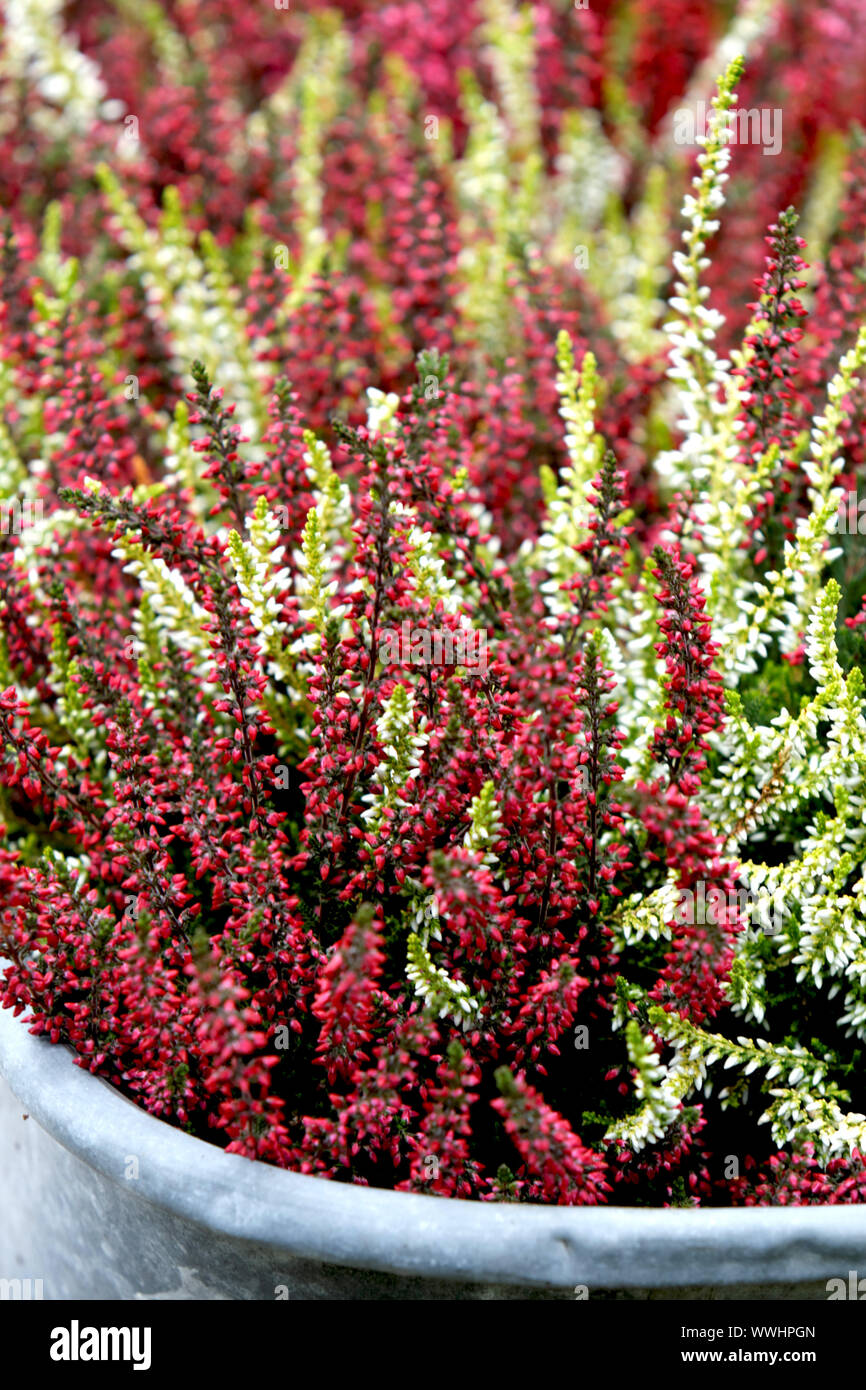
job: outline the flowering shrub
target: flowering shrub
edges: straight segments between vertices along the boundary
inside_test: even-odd
[[[465,4],[308,6],[304,14],[210,1],[172,6],[5,0],[0,102],[5,219],[0,260],[0,483],[6,524],[0,537],[0,777],[3,1003],[154,1114],[249,1157],[343,1181],[485,1200],[586,1204],[754,1204],[861,1200],[866,998],[864,554],[844,496],[857,490],[866,367],[863,144],[852,121],[866,103],[866,29],[855,1],[721,4]],[[742,105],[781,108],[785,136],[778,152],[731,142]],[[676,110],[712,96],[707,133],[678,146]]]

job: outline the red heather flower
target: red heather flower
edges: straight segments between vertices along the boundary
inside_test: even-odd
[[[797,213],[789,207],[770,228],[765,240],[769,250],[764,274],[755,282],[761,296],[748,306],[759,319],[758,328],[745,336],[744,351],[751,355],[748,362],[733,373],[743,378],[742,440],[744,458],[755,462],[775,444],[784,463],[776,488],[768,490],[752,516],[751,530],[766,530],[769,517],[778,507],[778,497],[791,491],[790,472],[798,467],[789,457],[800,428],[800,396],[795,386],[799,357],[796,346],[803,338],[801,323],[809,314],[796,293],[808,283],[801,275],[808,268],[797,252],[806,245],[795,233]],[[767,554],[766,543],[756,552],[755,561],[760,564]]]
[[[469,1197],[478,1196],[481,1184],[479,1165],[470,1158],[469,1142],[472,1136],[470,1109],[476,1101],[482,1072],[456,1040],[449,1043],[446,1056],[437,1066],[437,1085],[422,1088],[424,1115],[412,1140],[411,1178],[398,1186],[403,1190],[428,1192],[444,1196]]]
[[[780,1152],[771,1156],[765,1169],[732,1181],[730,1185],[735,1205],[754,1206],[785,1206],[862,1204],[866,1199],[866,1166],[863,1155],[855,1149],[849,1156],[832,1158],[822,1163],[816,1158],[814,1145],[807,1141],[800,1152]],[[745,1166],[755,1169],[754,1159]]]
[[[677,548],[654,550],[661,587],[656,596],[664,611],[657,622],[664,638],[655,648],[666,664],[667,714],[664,725],[655,729],[653,745],[656,756],[665,766],[667,774],[637,788],[642,795],[640,814],[649,836],[646,853],[650,859],[658,858],[676,872],[681,887],[692,888],[700,879],[720,886],[726,895],[735,889],[734,867],[719,861],[720,844],[692,800],[700,785],[700,775],[706,767],[707,734],[721,727],[723,719],[723,694],[720,675],[712,668],[716,651],[705,609],[705,599],[696,578],[694,558]],[[739,928],[737,922],[673,922],[672,941],[664,969],[649,996],[699,1022],[716,1014],[724,1004],[722,985],[730,965],[733,933]]]
[[[650,133],[654,133],[662,119],[667,115],[687,87],[689,77],[709,50],[714,27],[712,9],[700,0],[636,0],[630,20],[635,27],[636,35],[632,59],[628,69],[629,96],[642,114],[642,123]]]
[[[481,1004],[467,1039],[479,1056],[495,1056],[498,1046],[496,1015],[505,998],[518,998],[523,972],[527,925],[503,899],[502,889],[485,866],[474,864],[474,857],[461,847],[446,855],[433,850],[422,876],[423,885],[433,890],[437,906],[436,935],[441,939],[429,942],[433,963],[467,986],[471,995],[486,995],[490,1001]]]
[[[732,920],[721,922],[690,923],[676,922],[672,924],[670,950],[665,953],[665,965],[647,997],[699,1025],[720,1013],[728,1004],[723,990],[733,959],[733,937],[742,927],[735,915]],[[735,879],[728,866],[719,866],[714,880],[725,894],[734,893]]]
[[[513,1030],[519,1042],[513,1053],[514,1065],[521,1070],[529,1064],[542,1075],[548,1074],[546,1068],[539,1060],[544,1052],[559,1057],[560,1049],[556,1042],[572,1027],[577,1009],[578,996],[589,982],[577,975],[570,959],[566,957],[554,963],[528,991],[519,1011]]]
[[[712,1155],[703,1149],[695,1152],[697,1136],[707,1127],[702,1106],[684,1107],[672,1124],[660,1145],[635,1152],[630,1146],[623,1146],[617,1155],[616,1162],[611,1168],[614,1183],[632,1187],[648,1180],[654,1181],[664,1174],[668,1184],[666,1188],[667,1205],[674,1203],[675,1190],[673,1184],[679,1178],[683,1195],[688,1205],[699,1206],[713,1195],[709,1166]],[[677,1200],[675,1205],[683,1205],[682,1200]]]
[[[823,408],[826,395],[826,382],[832,374],[841,355],[853,345],[860,325],[866,320],[866,279],[862,272],[862,248],[866,238],[866,140],[855,130],[854,145],[845,174],[843,199],[839,208],[837,223],[825,261],[820,270],[810,321],[809,351],[804,354],[803,373],[809,398],[809,409],[812,414]],[[864,401],[862,389],[858,386],[848,403],[846,419],[843,423],[844,452],[848,466],[839,481],[853,489],[856,485],[855,469],[864,461]]]
[[[710,623],[705,611],[706,602],[695,573],[694,557],[658,546],[653,553],[658,568],[653,572],[662,583],[656,598],[665,611],[658,624],[664,639],[654,647],[665,663],[667,696],[665,706],[670,711],[663,726],[655,730],[654,749],[657,757],[667,766],[669,781],[687,794],[697,787],[697,774],[705,768],[706,735],[721,726],[723,715],[723,695],[720,676],[712,667],[718,649],[712,641]]]
[[[805,205],[832,131],[849,140],[852,123],[860,121],[866,100],[866,33],[858,0],[833,0],[829,6],[806,6],[795,0],[776,5],[749,56],[737,108],[750,111],[768,110],[782,134],[777,112],[782,113],[784,129],[781,148],[776,155],[766,155],[763,140],[737,145],[723,228],[713,242],[707,282],[712,286],[713,302],[726,316],[723,351],[739,340],[750,314],[742,289],[762,268],[763,248],[755,242],[754,228],[769,226],[782,207]]]
[[[505,1128],[523,1158],[527,1172],[534,1180],[528,1181],[526,1190],[530,1200],[552,1200],[562,1205],[593,1205],[604,1202],[610,1189],[605,1161],[596,1153],[584,1147],[565,1120],[545,1103],[537,1091],[518,1075],[514,1077],[507,1067],[497,1069],[496,1080],[502,1096],[491,1103],[504,1122]]]
[[[193,1069],[201,1071],[204,1094],[218,1098],[218,1110],[208,1118],[213,1126],[225,1130],[228,1138],[227,1151],[286,1165],[289,1157],[286,1146],[288,1133],[283,1122],[284,1101],[271,1093],[271,1073],[280,1057],[262,1052],[270,1041],[259,1009],[235,970],[223,968],[205,940],[197,937],[193,959],[185,969],[192,981],[188,999],[196,1014],[191,1023],[192,1040],[191,1059]]]
[[[372,1038],[372,1016],[377,1004],[377,984],[385,959],[382,949],[382,910],[366,904],[357,910],[353,920],[335,946],[319,977],[318,991],[311,1012],[322,1024],[317,1050],[317,1061],[326,1067],[329,1083],[333,1084],[337,1077],[352,1075],[360,1064],[369,1062],[369,1056],[365,1050]]]
[[[347,1090],[330,1096],[331,1116],[303,1118],[303,1138],[293,1160],[301,1170],[337,1176],[366,1185],[373,1178],[393,1184],[393,1171],[406,1164],[412,1150],[408,1137],[414,1131],[419,1109],[418,1070],[439,1040],[437,1030],[427,1014],[411,1010],[402,1016],[384,1042],[376,1045],[372,1066],[355,1068]],[[385,1159],[391,1173],[381,1173],[379,1165]]]

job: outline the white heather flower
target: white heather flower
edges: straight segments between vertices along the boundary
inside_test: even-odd
[[[415,988],[416,995],[421,998],[434,1015],[440,1018],[449,1017],[457,1024],[467,1027],[474,1021],[479,1009],[479,1000],[473,998],[464,982],[455,980],[442,968],[435,965],[430,955],[427,941],[413,932],[407,940],[407,956],[406,975]]]
[[[183,376],[195,359],[203,362],[211,376],[237,406],[237,422],[243,434],[249,437],[248,453],[254,461],[262,455],[259,440],[268,416],[263,395],[267,371],[252,355],[246,319],[220,250],[211,234],[205,232],[199,240],[201,255],[195,250],[195,239],[185,220],[176,188],[165,190],[163,211],[158,230],[146,225],[112,169],[103,163],[95,170],[115,220],[117,235],[129,254],[129,266],[137,271],[145,288],[150,315],[168,335],[173,349],[173,366]]]
[[[419,525],[412,524],[407,535],[408,556],[407,561],[411,576],[411,586],[421,599],[427,600],[431,610],[440,602],[446,612],[457,614],[461,609],[460,594],[456,581],[446,573],[445,563],[440,556],[435,533],[422,529]]]
[[[64,0],[6,0],[4,7],[4,65],[27,80],[38,93],[58,109],[47,120],[45,112],[33,115],[47,133],[56,134],[58,128],[77,134],[86,134],[103,115],[102,104],[106,96],[106,89],[97,65],[78,48],[72,36],[65,31],[63,21]]]
[[[168,566],[162,558],[153,554],[138,541],[125,537],[119,540],[112,554],[127,561],[124,572],[136,575],[143,592],[147,595],[156,627],[179,648],[198,657],[196,671],[202,680],[212,679],[214,672],[214,658],[211,648],[211,639],[203,625],[211,620],[180,572]]]
[[[370,776],[373,783],[380,783],[381,789],[378,793],[367,793],[361,798],[369,804],[361,816],[371,828],[378,828],[385,808],[398,803],[399,789],[417,776],[420,770],[419,756],[430,738],[425,728],[426,721],[422,718],[416,733],[415,726],[414,693],[409,687],[397,683],[389,699],[385,700],[376,727],[377,736],[385,755]]]
[[[261,645],[269,660],[269,673],[279,679],[290,681],[293,668],[285,642],[288,625],[278,617],[282,604],[277,600],[291,585],[290,569],[279,566],[286,549],[280,543],[280,530],[276,517],[269,511],[266,499],[260,496],[252,515],[246,519],[250,538],[244,542],[235,530],[229,534],[227,545],[229,557],[244,604],[261,639]]]
[[[678,385],[677,402],[681,414],[675,425],[684,438],[681,445],[658,456],[656,470],[672,490],[681,490],[709,477],[725,443],[719,428],[719,417],[726,415],[729,390],[729,362],[718,357],[712,344],[724,320],[719,313],[705,304],[707,289],[700,282],[701,271],[709,264],[704,254],[707,242],[720,224],[710,214],[722,207],[730,153],[730,130],[722,119],[736,100],[735,87],[742,70],[742,61],[735,58],[720,81],[707,136],[697,136],[697,144],[704,146],[698,158],[699,172],[693,180],[694,194],[686,194],[681,212],[688,225],[681,236],[687,250],[674,252],[673,262],[676,278],[671,306],[679,316],[663,326],[671,341],[669,378]]]
[[[371,434],[375,436],[387,437],[393,433],[389,428],[392,423],[400,402],[397,393],[385,393],[374,387],[368,387],[367,392],[368,401],[367,418],[367,427]]]

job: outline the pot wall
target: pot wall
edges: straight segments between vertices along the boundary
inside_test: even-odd
[[[262,1243],[232,1239],[144,1200],[135,1193],[133,1180],[110,1180],[60,1146],[31,1118],[23,1120],[23,1108],[5,1084],[0,1082],[0,1170],[4,1175],[0,1222],[0,1278],[30,1280],[31,1297],[38,1292],[37,1279],[41,1279],[44,1299],[145,1300],[155,1299],[196,1300],[252,1299],[271,1300],[288,1295],[292,1299],[388,1299],[510,1296],[491,1286],[468,1288],[341,1267],[298,1258]],[[527,1290],[516,1290],[512,1296],[526,1296]]]
[[[576,1286],[586,1285],[590,1298],[827,1299],[826,1279],[866,1268],[866,1208],[635,1211],[614,1208],[552,1209],[470,1203],[348,1186],[251,1163],[184,1134],[146,1115],[109,1085],[72,1065],[68,1051],[30,1036],[21,1021],[0,1009],[0,1164],[0,1280],[41,1280],[44,1299],[551,1299],[574,1299]],[[17,1286],[0,1284],[5,1297],[18,1297]]]

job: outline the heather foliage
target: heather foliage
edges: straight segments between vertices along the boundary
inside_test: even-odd
[[[5,220],[0,258],[0,495],[17,524],[0,535],[0,862],[4,1002],[154,1114],[249,1157],[336,1179],[472,1199],[573,1204],[857,1202],[866,1140],[866,893],[863,551],[849,503],[862,463],[866,169],[855,117],[866,108],[866,26],[855,3],[654,4],[519,7],[501,0],[407,6],[256,7],[5,0],[0,109]],[[741,105],[782,109],[782,150],[731,143]],[[712,97],[707,131],[690,151],[676,143],[676,109]]]

